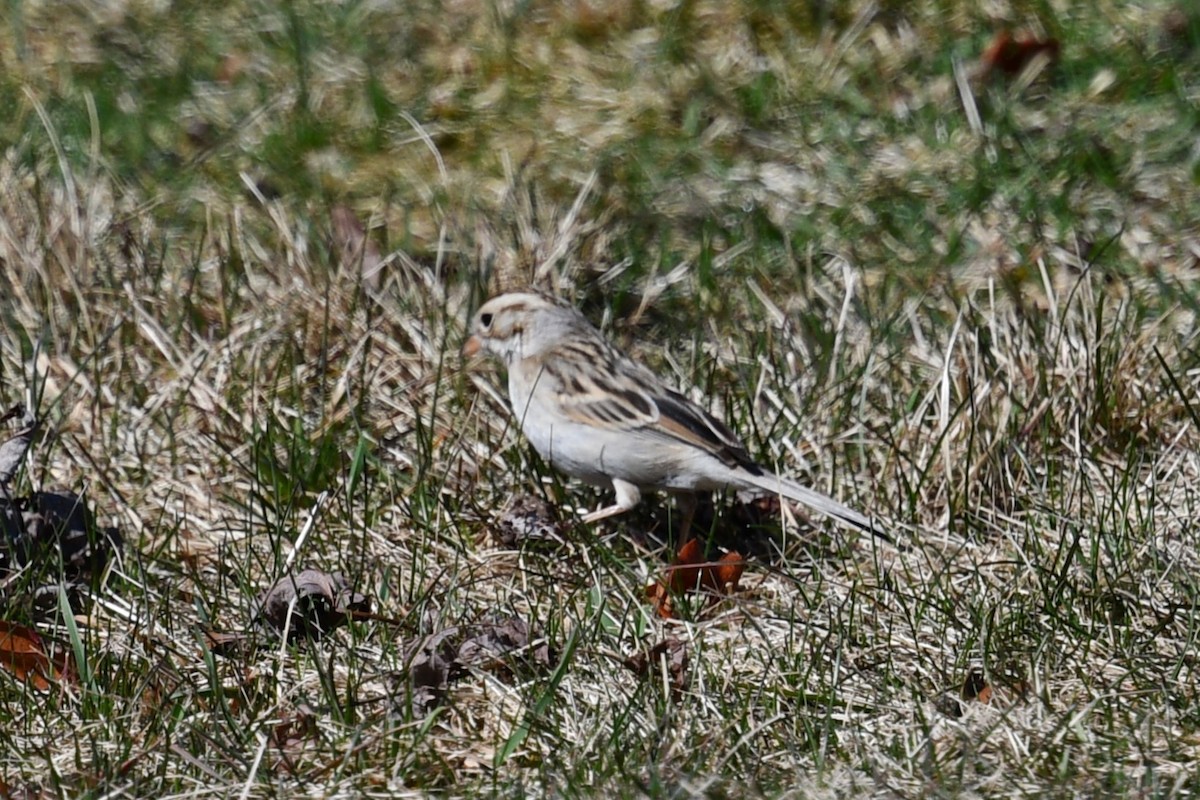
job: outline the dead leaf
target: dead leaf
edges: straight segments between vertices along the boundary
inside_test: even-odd
[[[959,699],[948,693],[938,694],[933,703],[936,709],[943,714],[953,719],[957,719],[963,716],[964,710],[963,706]]]
[[[696,589],[701,584],[702,564],[704,560],[702,547],[699,539],[693,538],[683,544],[668,571],[670,588],[675,592],[682,592]]]
[[[674,615],[674,604],[670,589],[660,581],[651,584],[646,587],[645,594],[646,601],[653,605],[658,616],[663,619],[672,619]]]
[[[988,704],[993,694],[992,688],[986,680],[983,670],[979,668],[974,668],[968,673],[961,691],[961,698],[966,702],[977,701],[983,704]]]
[[[0,780],[0,799],[5,800],[52,800],[60,794],[36,783],[25,783],[18,787],[14,787]]]
[[[98,575],[111,557],[120,551],[123,545],[123,538],[116,528],[98,528],[93,514],[83,497],[68,491],[43,491],[34,493],[33,497],[36,514],[27,524],[27,529],[34,540],[44,544],[55,543],[62,554],[64,565],[74,569],[76,575]]]
[[[1168,45],[1179,48],[1185,52],[1192,50],[1200,40],[1200,10],[1192,4],[1178,3],[1164,15],[1161,24],[1162,33]]]
[[[655,605],[657,613],[661,618],[668,619],[673,617],[672,595],[701,591],[710,595],[710,602],[714,602],[722,596],[736,592],[745,567],[745,558],[737,552],[724,553],[716,562],[704,560],[701,545],[698,539],[691,539],[682,546],[671,566],[667,568],[668,577],[647,587],[646,599]]]
[[[345,205],[337,205],[330,212],[333,241],[341,256],[341,268],[349,274],[356,271],[360,272],[364,284],[374,289],[378,288],[382,278],[383,259],[377,244],[369,237],[366,229],[353,210]]]
[[[353,612],[370,612],[370,600],[363,594],[353,591],[341,573],[329,573],[315,569],[306,569],[296,575],[282,578],[263,594],[251,622],[261,626],[264,622],[269,629],[279,633],[288,628],[290,640],[300,635],[318,638],[343,624]],[[289,621],[289,608],[292,613]]]
[[[222,59],[215,70],[214,78],[217,82],[227,85],[233,83],[243,72],[248,63],[248,59],[238,53],[228,53]]]
[[[494,528],[495,537],[506,547],[513,547],[527,541],[561,540],[561,526],[558,521],[553,507],[542,498],[531,495],[519,495],[511,499],[501,514]]]
[[[1040,39],[1033,37],[1014,38],[1011,32],[1004,30],[997,33],[980,58],[982,73],[985,77],[995,71],[999,71],[1010,77],[1016,76],[1039,56],[1043,56],[1050,64],[1058,59],[1060,48],[1059,42],[1054,39]]]
[[[74,683],[75,678],[71,662],[65,653],[55,660],[49,654],[41,636],[35,631],[25,626],[0,620],[0,667],[39,690],[48,690],[53,683],[66,682]]]
[[[488,669],[509,666],[515,658],[542,667],[550,667],[551,657],[548,642],[536,633],[531,634],[529,624],[519,618],[510,617],[475,627],[470,635],[458,648],[457,661],[461,666]]]
[[[243,633],[227,633],[203,628],[204,642],[205,646],[215,654],[228,658],[234,658],[245,654],[250,637]]]
[[[411,687],[411,707],[413,716],[425,716],[442,701],[451,682],[461,676],[465,672],[456,660],[458,650],[451,639],[459,633],[459,628],[455,626],[423,638],[410,649],[406,659],[409,664],[408,675]]]
[[[216,543],[185,528],[179,531],[177,537],[176,557],[193,569],[197,568],[203,563],[210,563],[216,560],[221,550]]]
[[[491,622],[468,626],[452,626],[420,639],[408,649],[407,658],[409,665],[407,676],[410,688],[411,709],[414,716],[423,716],[440,704],[452,682],[468,674],[470,670],[509,671],[522,664],[548,669],[552,661],[552,654],[547,641],[525,621],[515,617],[503,617]]]
[[[0,497],[0,516],[10,517],[9,509],[16,511],[21,520],[22,530],[0,542],[0,572],[20,566],[61,563],[68,582],[85,582],[103,573],[109,562],[123,548],[123,538],[117,528],[99,528],[92,512],[83,497],[68,491],[38,491],[28,497],[14,498],[7,501]]]
[[[689,656],[686,643],[674,637],[669,637],[656,643],[646,651],[638,651],[626,657],[623,664],[642,680],[655,679],[665,671],[668,683],[672,691],[676,693],[682,691],[686,683],[689,664]]]
[[[217,136],[217,128],[210,122],[196,117],[187,122],[184,128],[184,133],[190,145],[201,149],[210,147],[215,143]]]
[[[731,594],[738,591],[740,580],[745,568],[745,559],[735,551],[723,554],[716,564],[710,568],[707,574],[711,588],[721,594]]]
[[[271,737],[275,746],[281,750],[293,753],[304,748],[317,734],[317,713],[309,704],[301,702],[296,708],[273,727]]]
[[[749,491],[738,492],[737,501],[732,508],[734,522],[743,528],[750,527],[778,526],[781,518],[783,504],[779,495],[762,495]]]

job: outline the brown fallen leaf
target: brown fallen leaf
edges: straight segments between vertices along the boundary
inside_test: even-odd
[[[561,540],[561,527],[553,507],[542,498],[527,494],[516,496],[510,500],[502,512],[494,528],[495,537],[505,546],[512,547],[528,541]]]
[[[69,656],[65,652],[56,658],[52,658],[41,636],[35,631],[25,626],[0,620],[0,667],[39,690],[48,690],[52,684],[61,682],[74,683],[76,679]]]
[[[202,629],[205,646],[216,655],[231,658],[243,655],[249,650],[247,646],[252,639],[247,634],[223,632],[207,629]]]
[[[65,588],[68,602],[74,610],[81,610],[87,605],[91,591],[99,588],[97,578],[103,575],[110,561],[119,554],[124,540],[117,528],[100,528],[84,498],[71,492],[47,490],[20,497],[0,497],[0,589],[6,602],[16,599],[36,616],[42,616],[57,609],[60,595]],[[13,586],[6,578],[19,568],[22,573]]]
[[[506,617],[495,621],[472,627],[470,634],[459,646],[456,660],[461,666],[484,669],[507,668],[515,659],[541,667],[549,667],[552,661],[548,643],[537,631],[532,632],[527,622],[515,617]]]
[[[507,671],[522,665],[545,669],[551,665],[553,656],[547,641],[524,620],[514,617],[502,617],[493,621],[469,626],[452,626],[419,639],[408,648],[406,658],[409,665],[406,676],[412,716],[422,716],[433,710],[443,699],[450,684],[468,674],[470,670]]]
[[[698,588],[701,585],[704,559],[702,547],[699,539],[693,538],[683,544],[677,554],[671,566],[667,571],[669,578],[669,585],[672,591],[680,593]]]
[[[646,601],[653,605],[658,616],[663,619],[672,619],[674,615],[674,604],[670,589],[660,581],[651,584],[646,587],[645,594]]]
[[[5,800],[52,800],[59,794],[47,787],[34,782],[24,783],[17,787],[0,780],[0,799]]]
[[[935,697],[933,701],[934,708],[943,714],[953,719],[961,718],[965,712],[962,702],[956,697],[949,693],[942,693]]]
[[[214,78],[217,82],[227,85],[233,83],[244,71],[249,62],[247,58],[238,53],[227,53],[220,61],[214,73]]]
[[[709,587],[714,591],[721,594],[731,594],[739,590],[739,584],[745,568],[745,560],[738,552],[729,552],[722,555],[718,562],[706,572]]]
[[[281,578],[260,597],[251,623],[279,633],[288,628],[290,640],[301,635],[318,638],[343,624],[356,612],[370,612],[370,600],[365,595],[352,590],[341,573],[329,573],[315,569],[306,569],[296,575]]]
[[[185,123],[184,130],[185,136],[189,144],[196,148],[204,149],[210,147],[215,143],[217,136],[217,129],[210,121],[193,117]]]
[[[1197,8],[1194,2],[1178,2],[1164,16],[1160,25],[1164,42],[1167,46],[1178,49],[1185,55],[1200,45],[1200,8]]]
[[[1010,77],[1016,76],[1030,64],[1037,56],[1043,56],[1051,63],[1057,60],[1060,52],[1060,43],[1055,39],[1040,39],[1032,37],[1015,38],[1010,31],[1004,30],[998,33],[980,57],[981,71],[984,77],[998,71]]]
[[[361,274],[364,284],[374,289],[378,288],[382,277],[383,259],[378,246],[369,236],[366,228],[352,209],[345,205],[337,205],[330,212],[333,241],[340,255],[342,269],[350,274],[357,271]]]
[[[176,539],[177,545],[175,553],[175,557],[188,566],[194,569],[207,562],[211,563],[219,558],[220,548],[217,543],[194,533],[186,528],[182,528],[178,532]]]
[[[736,592],[745,567],[745,558],[737,552],[724,553],[716,562],[704,560],[701,545],[698,539],[691,539],[682,546],[672,564],[667,570],[667,579],[649,585],[646,590],[646,599],[655,605],[657,612],[661,618],[668,619],[674,616],[672,596],[690,592],[703,592],[710,595],[710,604],[722,596]]]
[[[670,688],[675,693],[681,692],[686,684],[689,664],[689,653],[685,642],[674,637],[669,637],[656,643],[647,650],[634,652],[624,659],[623,665],[643,680],[654,680],[665,670]]]
[[[960,694],[963,701],[977,701],[983,704],[988,704],[992,697],[993,691],[991,686],[986,680],[983,670],[979,668],[973,668],[968,673]]]
[[[100,574],[113,556],[120,553],[124,540],[117,528],[100,528],[85,498],[70,491],[53,490],[33,492],[25,518],[26,533],[35,552],[45,553],[48,548],[57,549],[61,554],[64,567],[72,578],[82,578]]]
[[[271,735],[272,743],[282,751],[293,754],[305,748],[316,737],[318,714],[309,704],[301,702],[298,706],[285,716],[272,728]]]
[[[737,501],[732,508],[733,519],[741,528],[771,526],[779,526],[783,504],[780,495],[762,495],[750,493],[738,493]]]
[[[442,701],[451,682],[461,676],[465,671],[456,661],[457,649],[452,640],[460,631],[456,626],[422,638],[409,649],[406,659],[409,665],[408,676],[411,689],[411,707],[413,716],[419,717],[427,714]]]

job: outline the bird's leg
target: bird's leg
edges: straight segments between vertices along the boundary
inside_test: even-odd
[[[636,506],[640,500],[641,494],[637,486],[615,478],[611,480],[617,497],[615,504],[585,515],[582,519],[585,523],[591,523],[626,512]]]
[[[695,494],[688,492],[676,494],[676,503],[679,510],[680,518],[678,533],[678,546],[685,544],[691,539],[690,529],[693,522],[698,503],[698,499]]]

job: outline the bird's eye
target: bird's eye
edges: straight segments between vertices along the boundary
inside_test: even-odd
[[[480,316],[480,323],[483,328],[488,328],[491,326],[493,319],[493,314],[489,313],[485,313]]]

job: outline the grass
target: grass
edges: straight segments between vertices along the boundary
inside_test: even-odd
[[[37,796],[349,795],[980,796],[1192,793],[1200,723],[1193,671],[1197,617],[1197,346],[1200,24],[1186,5],[1109,3],[1065,11],[1051,4],[861,3],[267,4],[247,0],[222,6],[8,6],[0,92],[10,111],[0,127],[0,402],[36,392],[46,424],[15,490],[60,485],[86,492],[102,524],[119,525],[128,542],[122,560],[70,615],[29,601],[36,587],[58,581],[58,564],[39,565],[3,587],[3,616],[62,642],[78,668],[78,683],[43,693],[0,671],[0,789]],[[531,282],[569,298],[623,347],[712,406],[762,460],[888,522],[903,546],[887,547],[802,518],[796,526],[722,496],[710,512],[712,538],[755,554],[741,592],[713,606],[685,601],[681,620],[659,621],[642,591],[664,568],[674,509],[658,500],[591,530],[573,515],[603,498],[552,473],[519,437],[496,370],[465,370],[457,354],[468,312],[489,293]],[[318,641],[262,642],[237,657],[214,656],[202,630],[248,630],[255,599],[293,565],[343,572],[378,612]],[[408,664],[422,636],[510,616],[530,621],[552,647],[548,667],[517,655],[467,669],[432,713],[414,706]],[[976,58],[1002,28],[1061,41],[1061,58],[1035,75],[979,77]],[[558,508],[558,535],[507,547],[497,537],[507,502],[527,493]],[[620,662],[670,635],[685,642],[689,670],[677,686],[664,671],[640,680]],[[348,209],[385,262],[377,288],[360,281],[362,255],[336,220]],[[988,702],[963,696],[983,676]]]

